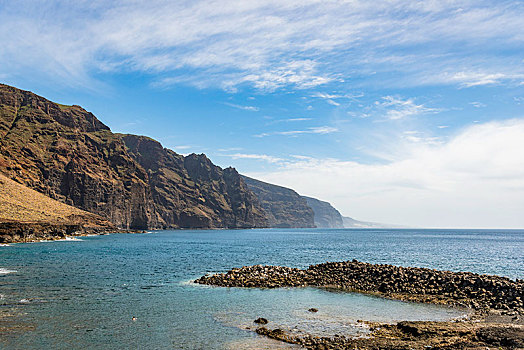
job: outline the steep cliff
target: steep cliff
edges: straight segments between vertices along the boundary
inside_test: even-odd
[[[343,219],[342,215],[330,203],[313,198],[304,196],[302,197],[306,199],[308,205],[311,207],[314,213],[314,219],[315,225],[319,228],[344,228]]]
[[[99,215],[106,218],[119,227],[143,229],[148,228],[183,227],[205,228],[214,227],[266,227],[265,216],[255,196],[248,190],[235,169],[221,169],[215,166],[204,156],[193,155],[185,157],[164,149],[156,141],[142,142],[145,138],[118,135],[113,133],[92,114],[80,107],[59,105],[27,91],[0,84],[0,173],[56,200]]]
[[[121,135],[131,156],[147,171],[149,178],[149,183],[156,211],[163,226],[187,228],[200,227],[216,227],[247,228],[267,226],[265,214],[254,194],[247,188],[237,171],[232,168],[222,169],[214,164],[203,154],[199,155],[193,154],[185,157],[165,148],[158,142],[148,137],[132,135]]]
[[[290,228],[311,228],[315,227],[313,210],[309,207],[305,199],[291,189],[267,183],[244,176],[242,176],[249,189],[255,193],[267,215],[268,221],[270,227]]]
[[[105,231],[111,231],[115,229],[110,222],[95,214],[87,212],[59,202],[26,187],[0,174],[0,243],[38,240],[43,239],[63,238],[69,234],[93,233]]]

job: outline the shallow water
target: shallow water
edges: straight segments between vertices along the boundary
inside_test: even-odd
[[[262,230],[166,231],[145,234],[119,234],[103,236],[83,237],[81,241],[60,241],[47,243],[17,244],[0,248],[0,327],[7,326],[11,330],[0,338],[0,348],[11,349],[71,348],[224,349],[247,348],[283,348],[282,344],[272,342],[246,330],[258,316],[271,320],[270,326],[278,326],[298,333],[306,331],[321,335],[344,334],[365,335],[367,331],[356,320],[391,321],[408,319],[417,320],[443,320],[463,315],[463,311],[429,305],[399,302],[351,293],[339,293],[313,288],[288,288],[269,290],[212,287],[196,285],[188,282],[206,273],[223,272],[232,267],[256,264],[284,265],[304,268],[311,264],[357,258],[361,261],[495,274],[516,278],[524,278],[524,231],[426,230],[375,230],[270,229]],[[308,313],[310,307],[319,308],[319,313]],[[6,312],[15,316],[1,318]]]

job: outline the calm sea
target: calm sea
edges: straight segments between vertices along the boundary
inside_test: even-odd
[[[279,326],[292,331],[331,335],[336,333],[365,334],[366,330],[355,321],[361,320],[393,321],[406,319],[419,320],[441,320],[463,316],[465,310],[384,300],[376,297],[311,288],[265,290],[234,288],[220,288],[194,285],[190,281],[207,273],[223,272],[232,267],[256,264],[284,265],[303,268],[316,263],[354,259],[374,263],[383,263],[502,275],[512,278],[524,278],[524,230],[380,230],[268,229],[263,230],[163,231],[145,234],[118,234],[102,236],[84,237],[77,241],[41,242],[0,247],[0,349],[231,349],[280,348],[284,346],[259,337],[247,328],[252,328],[254,318],[261,317],[269,318],[271,326]],[[312,306],[320,311],[314,314],[307,312]]]

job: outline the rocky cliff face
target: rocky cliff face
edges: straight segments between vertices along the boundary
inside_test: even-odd
[[[344,228],[343,218],[338,210],[333,207],[330,203],[313,198],[304,196],[302,197],[306,199],[308,205],[313,209],[314,215],[314,219],[315,225],[319,228]]]
[[[132,135],[121,135],[130,154],[148,173],[150,188],[159,222],[166,227],[194,228],[209,227],[244,228],[261,227],[267,226],[266,217],[255,196],[246,186],[237,171],[232,168],[222,169],[214,164],[203,154],[199,155],[193,154],[185,157],[162,147],[160,143],[147,137]]]
[[[0,84],[0,172],[12,179],[59,201],[87,211],[101,215],[119,227],[139,229],[173,227],[264,227],[266,223],[263,211],[253,194],[249,191],[234,169],[221,169],[215,166],[204,156],[193,155],[185,157],[163,149],[160,144],[151,140],[147,142],[138,142],[141,138],[124,137],[113,133],[92,114],[77,106],[65,106],[54,103],[32,93]]]
[[[23,242],[47,239],[65,238],[66,235],[82,235],[80,234],[114,231],[115,227],[108,221],[99,216],[59,202],[12,180],[0,174],[0,243]]]
[[[313,210],[307,204],[306,199],[302,197],[292,189],[287,188],[267,183],[244,176],[243,178],[249,189],[255,193],[267,215],[268,221],[270,227],[290,228],[311,228],[315,227]]]

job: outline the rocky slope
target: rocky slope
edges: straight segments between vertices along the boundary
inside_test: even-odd
[[[91,113],[78,106],[65,106],[54,103],[33,93],[0,84],[0,173],[63,203],[94,213],[106,218],[119,227],[140,229],[173,227],[196,228],[212,228],[263,227],[267,225],[263,210],[254,196],[245,186],[242,179],[234,169],[221,169],[215,166],[204,156],[193,155],[184,157],[163,149],[158,142],[145,142],[140,138],[127,137],[113,133]],[[137,146],[133,141],[142,140]],[[160,154],[161,160],[153,159]]]
[[[244,176],[242,176],[249,189],[254,192],[266,213],[268,218],[269,227],[292,228],[311,228],[315,227],[314,216],[314,212],[308,204],[305,198],[301,197],[298,193],[291,189],[267,183]]]
[[[0,174],[0,243],[31,241],[42,239],[53,239],[57,237],[63,238],[65,235],[111,231],[115,229],[111,223],[99,216],[67,205],[54,200],[40,193],[30,189]]]
[[[184,228],[201,227],[255,227],[266,226],[266,217],[254,194],[248,190],[237,171],[232,168],[222,169],[214,164],[203,154],[199,155],[193,154],[185,157],[165,148],[158,142],[148,137],[132,135],[121,135],[131,156],[147,171],[154,207],[161,225],[166,227],[171,226]]]
[[[333,207],[330,203],[313,198],[304,196],[301,196],[306,199],[307,203],[312,209],[314,213],[314,222],[317,228],[344,228],[343,220],[342,216],[338,210]]]

